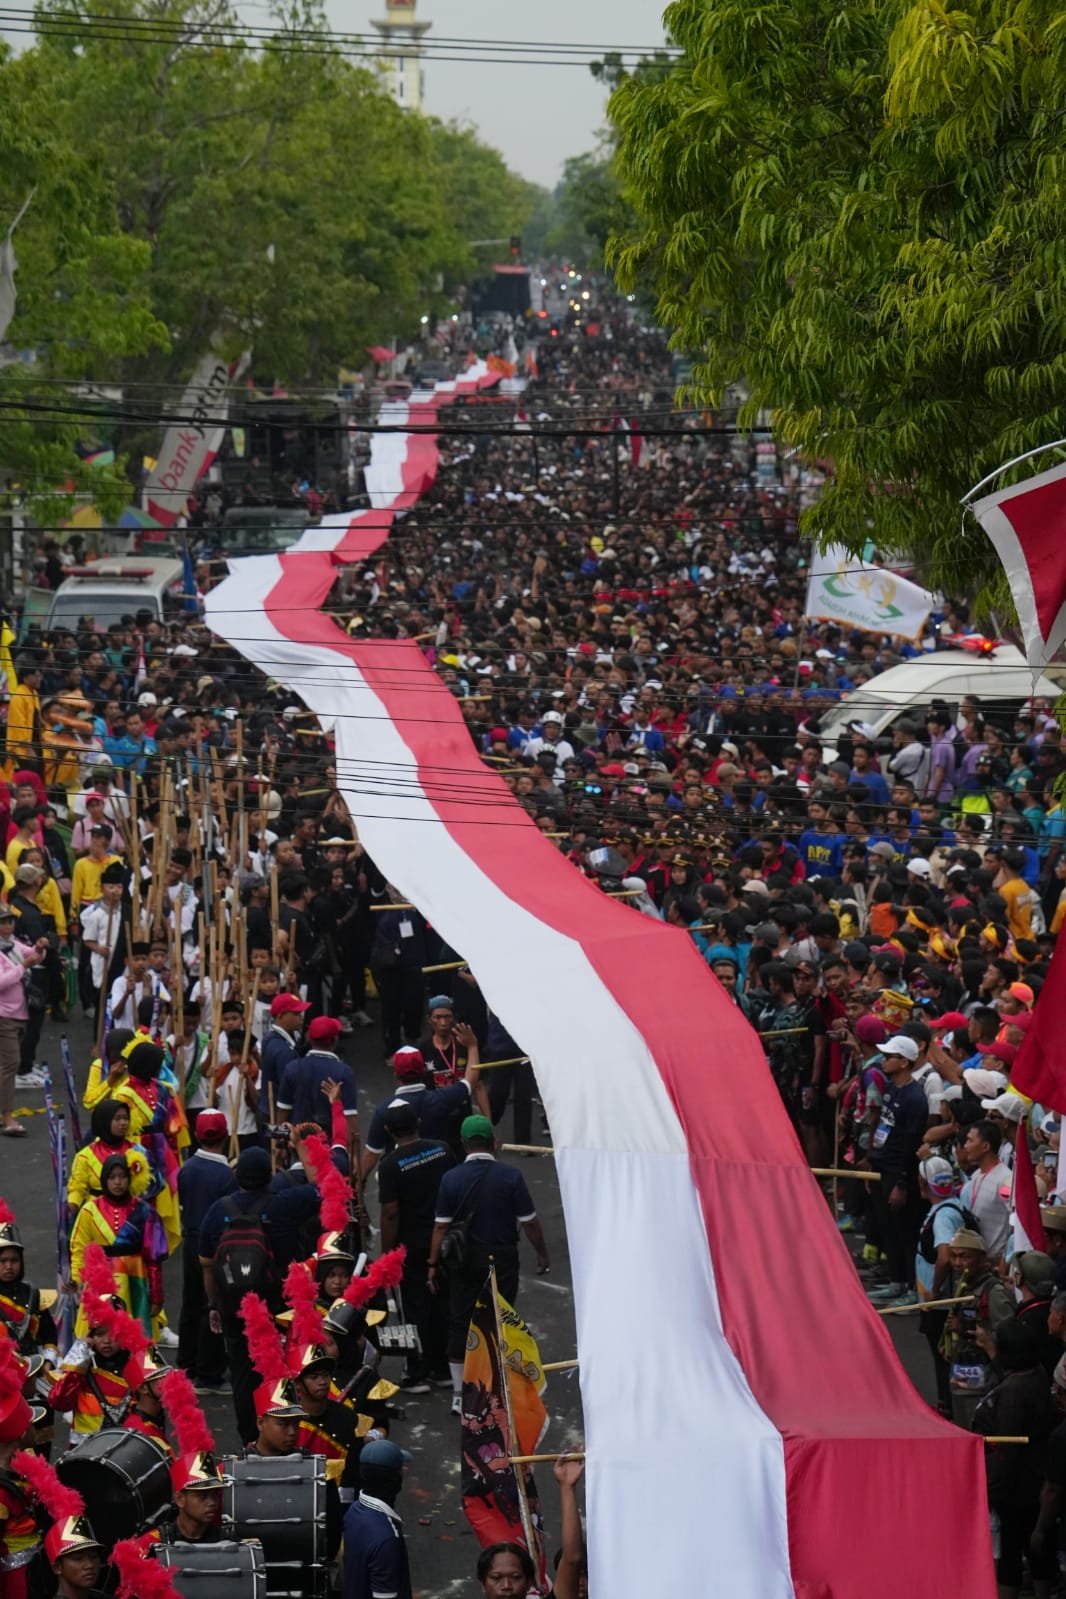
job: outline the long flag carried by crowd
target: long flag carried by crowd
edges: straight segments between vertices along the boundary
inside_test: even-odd
[[[335,734],[339,781],[366,848],[383,872],[475,969],[488,1005],[530,1053],[551,1124],[572,1264],[587,1455],[590,1581],[596,1593],[704,1594],[713,1557],[716,1585],[736,1599],[892,1599],[901,1592],[961,1591],[981,1599],[993,1594],[981,1440],[941,1422],[916,1395],[862,1289],[780,1101],[755,1033],[712,980],[689,935],[632,913],[581,877],[516,806],[506,827],[496,819],[511,792],[479,759],[457,704],[413,641],[354,641],[321,609],[335,581],[335,561],[367,559],[387,536],[397,513],[433,482],[438,452],[430,426],[451,397],[494,381],[482,366],[460,380],[411,397],[382,418],[398,431],[376,435],[367,480],[372,509],[325,519],[287,553],[238,561],[207,603],[209,626],[304,701]],[[637,1367],[630,1335],[646,1324],[649,1304],[657,1307],[655,1359]],[[967,1507],[929,1532],[929,1481],[946,1503]],[[891,1526],[891,1556],[870,1562],[870,1528]],[[659,1448],[672,1470],[649,1469],[649,1448]],[[530,988],[551,1002],[530,1006]]]

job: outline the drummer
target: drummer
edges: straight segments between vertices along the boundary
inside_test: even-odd
[[[373,1428],[373,1418],[358,1413],[354,1405],[342,1397],[334,1382],[336,1361],[328,1346],[323,1344],[308,1344],[295,1353],[294,1363],[297,1368],[295,1384],[303,1412],[297,1444],[303,1453],[322,1456],[328,1461],[336,1462],[341,1503],[349,1503],[353,1499],[357,1482],[357,1462],[362,1440]]]
[[[63,1518],[50,1528],[44,1539],[45,1556],[57,1580],[57,1599],[102,1599],[97,1587],[104,1564],[104,1548],[97,1540],[85,1514]]]
[[[247,1454],[274,1457],[294,1454],[298,1451],[300,1425],[304,1414],[294,1382],[289,1377],[262,1382],[255,1390],[254,1400],[257,1423],[256,1441],[248,1446]]]
[[[146,1350],[129,1358],[123,1374],[129,1386],[131,1401],[124,1423],[127,1428],[140,1432],[161,1445],[170,1457],[172,1451],[165,1430],[165,1413],[159,1390],[161,1382],[170,1369],[162,1360],[154,1346],[149,1346]]]
[[[318,1286],[318,1302],[324,1310],[342,1296],[354,1273],[356,1259],[350,1232],[335,1231],[323,1233],[319,1238],[315,1253],[315,1275]]]
[[[0,1592],[4,1599],[26,1599],[28,1567],[40,1545],[40,1534],[25,1481],[12,1469],[12,1462],[21,1445],[32,1442],[33,1414],[21,1391],[23,1375],[10,1340],[4,1340],[4,1347],[0,1354]]]
[[[0,1199],[0,1327],[5,1327],[25,1356],[40,1351],[51,1364],[58,1359],[56,1330],[51,1312],[57,1296],[55,1291],[37,1288],[25,1279],[25,1249],[15,1217],[6,1204]]]
[[[201,1544],[217,1543],[227,1536],[222,1527],[222,1493],[227,1481],[214,1455],[206,1450],[179,1457],[171,1467],[176,1517],[160,1527],[160,1541],[166,1543],[183,1542]]]
[[[56,1412],[73,1412],[72,1431],[80,1435],[92,1434],[104,1427],[122,1427],[129,1410],[132,1398],[126,1376],[130,1358],[105,1326],[91,1324],[85,1337],[75,1339],[63,1360],[48,1400]],[[126,1309],[116,1296],[111,1305],[118,1310]]]

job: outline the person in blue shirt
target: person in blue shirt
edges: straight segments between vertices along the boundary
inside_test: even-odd
[[[280,993],[275,996],[270,1005],[270,1027],[263,1041],[261,1055],[261,1072],[259,1089],[260,1107],[268,1112],[272,1097],[276,1106],[286,1069],[297,1058],[296,1039],[303,1024],[303,1018],[310,1005],[296,994]],[[273,1087],[273,1097],[268,1091]]]
[[[310,1048],[304,1056],[296,1058],[285,1068],[277,1103],[278,1116],[297,1125],[315,1121],[328,1139],[332,1129],[332,1116],[329,1099],[322,1085],[331,1080],[340,1084],[340,1098],[348,1125],[350,1158],[358,1132],[358,1117],[355,1079],[351,1068],[333,1052],[341,1033],[341,1021],[327,1016],[319,1016],[312,1021],[307,1033]]]
[[[441,1247],[450,1226],[457,1221],[467,1222],[466,1248],[462,1264],[448,1270],[449,1316],[448,1356],[453,1385],[453,1413],[460,1414],[463,1366],[470,1317],[489,1270],[490,1261],[494,1261],[500,1295],[514,1306],[519,1284],[518,1228],[525,1232],[537,1255],[537,1275],[546,1275],[551,1265],[541,1225],[521,1171],[494,1159],[495,1140],[491,1123],[484,1115],[470,1115],[462,1123],[461,1132],[466,1161],[446,1172],[440,1182],[428,1268],[430,1293],[440,1291]]]
[[[223,1381],[226,1360],[224,1340],[210,1329],[207,1302],[199,1257],[201,1224],[215,1202],[237,1190],[237,1182],[223,1149],[230,1135],[226,1117],[220,1110],[204,1109],[197,1116],[195,1126],[198,1147],[177,1172],[177,1184],[182,1223],[183,1290],[178,1333],[178,1362],[201,1392],[225,1392]]]
[[[412,1599],[411,1577],[403,1524],[395,1506],[403,1485],[403,1464],[413,1457],[389,1439],[374,1439],[364,1445],[358,1460],[359,1494],[345,1514],[343,1526],[343,1599]]]
[[[798,851],[808,877],[817,876],[838,877],[843,867],[843,850],[847,841],[844,835],[829,830],[830,826],[828,807],[817,801],[811,801],[808,807],[808,820],[810,825],[800,834],[798,841]]]
[[[145,734],[143,717],[139,711],[135,710],[127,714],[124,733],[120,736],[105,739],[104,747],[115,768],[123,770],[135,769],[138,774],[143,774],[149,757],[157,753],[156,743]]]
[[[887,806],[890,802],[890,791],[874,754],[868,746],[857,743],[853,749],[852,766],[849,776],[849,784],[861,784],[867,789],[870,801],[879,806]]]

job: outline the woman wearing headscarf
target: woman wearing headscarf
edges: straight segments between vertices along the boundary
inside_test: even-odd
[[[130,1179],[130,1192],[136,1198],[147,1196],[152,1183],[152,1176],[146,1150],[129,1139],[130,1117],[129,1106],[108,1097],[93,1108],[91,1119],[91,1134],[89,1142],[75,1154],[68,1183],[67,1202],[75,1214],[90,1196],[101,1192],[101,1176],[104,1163],[112,1155],[120,1154],[126,1156]]]
[[[153,1334],[153,1319],[160,1311],[163,1298],[162,1263],[168,1252],[165,1234],[150,1204],[130,1192],[130,1170],[126,1153],[113,1153],[104,1160],[100,1174],[100,1193],[90,1195],[79,1212],[70,1237],[71,1281],[75,1284],[82,1280],[86,1248],[95,1241],[105,1249],[115,1274],[117,1291],[130,1314],[139,1320],[149,1338]],[[74,1334],[83,1338],[89,1329],[84,1309],[80,1307]]]

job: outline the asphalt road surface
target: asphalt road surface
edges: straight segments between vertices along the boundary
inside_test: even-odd
[[[393,1436],[413,1453],[399,1507],[404,1517],[415,1591],[422,1599],[452,1599],[473,1594],[477,1546],[463,1516],[459,1494],[458,1421],[449,1415],[450,1393],[437,1391],[425,1396],[398,1396],[406,1417],[394,1426]],[[571,1276],[554,1162],[550,1157],[506,1156],[522,1166],[541,1218],[553,1262],[548,1278],[535,1277],[533,1253],[523,1238],[519,1308],[536,1336],[544,1361],[570,1359],[576,1354]],[[44,1287],[53,1284],[56,1253],[55,1197],[42,1090],[32,1090],[16,1103],[38,1113],[25,1118],[29,1138],[0,1145],[0,1191],[17,1215],[27,1249],[27,1276]],[[384,1098],[394,1079],[384,1063],[377,1025],[341,1040],[341,1052],[356,1071],[363,1129],[374,1106]],[[577,1373],[551,1375],[545,1397],[551,1421],[542,1448],[562,1451],[579,1443],[583,1437]],[[896,1347],[912,1380],[927,1400],[934,1398],[929,1354],[912,1315],[888,1318]],[[634,1362],[655,1360],[657,1317],[673,1314],[669,1305],[649,1305],[646,1324],[618,1330],[631,1343]],[[221,1451],[235,1450],[237,1441],[229,1399],[205,1397],[202,1402]],[[78,1017],[67,1028],[79,1093],[86,1079],[92,1044],[89,1026]],[[558,1510],[550,1466],[537,1476],[550,1553],[557,1546]],[[60,1079],[59,1029],[47,1022],[38,1054]],[[172,1262],[167,1269],[167,1310],[175,1326],[180,1305],[180,1271]],[[767,1315],[802,1315],[802,1305],[768,1304]],[[394,1357],[383,1361],[384,1375],[398,1378],[402,1361]],[[535,1106],[533,1138],[551,1144]],[[367,1198],[373,1221],[377,1219],[376,1183],[371,1179]],[[513,1137],[510,1110],[497,1130],[502,1140]],[[847,1350],[825,1351],[826,1359],[847,1359]],[[56,1083],[56,1098],[64,1100],[61,1079]],[[685,1393],[677,1392],[677,1404],[685,1405]]]

